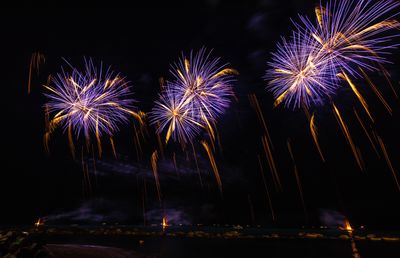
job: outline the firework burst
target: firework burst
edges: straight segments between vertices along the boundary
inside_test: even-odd
[[[172,83],[173,90],[183,99],[187,99],[190,112],[200,114],[199,118],[205,116],[210,120],[215,120],[219,115],[223,114],[226,109],[230,104],[230,100],[233,95],[232,86],[233,74],[237,74],[236,70],[227,67],[228,64],[220,65],[220,58],[210,58],[211,52],[206,52],[205,48],[202,48],[199,52],[195,54],[191,51],[189,58],[183,56],[171,71],[175,78],[174,83]]]
[[[221,59],[217,58],[211,59],[210,56],[211,52],[207,52],[203,47],[198,53],[194,54],[192,51],[188,59],[184,55],[176,65],[172,66],[171,72],[174,76],[174,80],[166,83],[163,91],[160,95],[160,100],[156,102],[151,115],[151,120],[153,124],[160,123],[157,133],[160,133],[167,128],[166,143],[170,137],[183,143],[188,143],[203,127],[214,137],[213,125],[218,117],[223,113],[229,105],[233,94],[232,87],[233,75],[237,74],[236,70],[227,67],[227,65],[219,65]]]
[[[97,69],[91,59],[85,61],[85,68],[82,72],[70,65],[72,72],[67,72],[62,68],[62,72],[51,78],[52,85],[43,85],[49,91],[45,94],[49,100],[45,107],[51,116],[48,133],[52,132],[56,127],[60,126],[69,131],[70,136],[72,130],[77,138],[83,132],[86,138],[89,138],[90,134],[95,134],[98,138],[103,134],[111,136],[118,130],[118,124],[128,122],[130,114],[140,118],[138,114],[132,111],[132,102],[130,88],[125,78],[111,71],[109,67],[103,71],[102,65]]]
[[[329,63],[334,67],[338,66],[352,76],[360,76],[359,67],[369,70],[376,70],[380,68],[376,66],[377,63],[381,64],[389,62],[384,58],[389,52],[398,46],[391,41],[399,34],[385,33],[395,28],[400,28],[399,22],[393,19],[393,12],[400,4],[397,0],[383,0],[379,1],[365,0],[342,0],[340,1],[328,1],[325,6],[320,5],[315,8],[316,20],[315,24],[307,17],[299,16],[305,28],[318,43],[322,55],[326,55],[329,59]]]
[[[162,133],[166,128],[167,132],[165,141],[167,142],[171,138],[180,142],[185,143],[189,141],[198,133],[202,126],[199,122],[195,112],[191,112],[190,108],[188,104],[189,99],[183,98],[167,85],[163,92],[159,95],[159,100],[155,102],[155,106],[151,113],[150,122],[154,124],[160,123],[156,133]]]
[[[319,50],[317,41],[313,38],[309,37],[299,31],[293,33],[293,37],[288,41],[282,38],[282,43],[278,44],[278,51],[273,54],[273,59],[269,64],[272,68],[268,70],[266,78],[270,80],[268,88],[274,95],[276,99],[274,106],[278,105],[284,100],[286,106],[299,107],[303,102],[307,105],[314,104],[319,104],[323,103],[324,98],[328,96],[334,92],[337,86],[337,80],[334,72],[332,72],[332,67],[329,66],[326,57],[318,54]]]
[[[320,104],[324,102],[324,96],[331,97],[339,86],[338,80],[351,76],[358,77],[364,73],[363,69],[369,71],[383,69],[382,65],[389,62],[384,56],[398,46],[391,40],[399,34],[390,34],[389,30],[400,27],[399,21],[393,20],[394,15],[390,15],[400,4],[397,0],[383,0],[376,2],[369,0],[354,1],[350,0],[342,1],[328,1],[325,6],[321,5],[315,8],[316,18],[316,25],[308,17],[300,16],[303,25],[295,24],[297,29],[290,41],[283,40],[278,46],[278,51],[273,54],[273,61],[268,64],[273,68],[268,70],[266,78],[270,80],[268,88],[274,95],[276,99],[275,106],[284,101],[286,106],[299,107],[304,103],[307,107],[311,104]],[[359,94],[355,95],[361,100]]]

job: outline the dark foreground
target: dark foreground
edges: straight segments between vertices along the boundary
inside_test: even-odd
[[[94,228],[70,227],[49,228],[20,230],[0,230],[0,256],[9,258],[20,257],[42,257],[46,258],[55,257],[67,258],[78,257],[116,258],[155,257],[204,257],[208,258],[221,257],[247,257],[292,258],[296,257],[319,258],[323,257],[332,258],[360,257],[365,258],[400,258],[400,238],[398,234],[390,233],[352,232],[341,230],[279,230],[231,228],[169,228],[163,231],[158,227],[149,228],[109,227]],[[8,233],[8,240],[5,238]]]

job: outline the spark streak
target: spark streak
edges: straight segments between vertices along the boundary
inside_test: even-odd
[[[334,112],[334,114],[335,114],[339,124],[345,137],[349,144],[353,153],[354,158],[355,158],[357,163],[361,170],[363,170],[362,158],[355,145],[353,141],[350,133],[347,126],[344,121],[339,111],[335,105],[333,104],[332,104]]]
[[[305,217],[306,221],[308,220],[308,214],[307,212],[305,203],[304,198],[303,190],[300,178],[298,172],[292,149],[290,139],[288,139],[287,142],[287,147],[291,157],[293,164],[293,169],[295,176],[298,189]]]
[[[347,74],[343,72],[343,73],[338,74],[338,77],[343,78],[349,85],[354,93],[357,97],[360,102],[364,108],[364,109],[368,115],[370,117],[371,121],[375,121],[374,120],[369,110],[369,109],[368,105],[363,97],[354,84],[347,75]]]
[[[218,168],[215,161],[214,157],[210,148],[206,141],[201,141],[201,143],[207,153],[210,163],[212,167],[213,172],[219,188],[220,193],[222,194],[222,183],[218,170]]]
[[[255,110],[258,118],[263,127],[264,130],[267,136],[272,148],[273,148],[273,146],[269,131],[260,105],[256,95],[254,93],[248,95],[250,103]]]
[[[40,65],[45,63],[45,56],[42,54],[38,52],[33,52],[30,61],[28,79],[28,94],[32,93],[31,92],[32,71],[33,70],[35,69],[38,75],[39,73]]]
[[[310,128],[311,132],[315,145],[316,146],[320,156],[323,162],[325,162],[325,159],[319,144],[318,139],[318,135],[317,128],[315,124],[315,119],[314,112],[310,120]]]
[[[380,157],[380,156],[372,139],[372,138],[367,130],[358,113],[354,107],[353,111],[354,110],[355,115],[363,130],[369,141],[371,145],[378,157]]]
[[[156,150],[152,153],[151,158],[151,165],[153,172],[155,180],[158,197],[161,206],[162,198],[161,189],[160,184],[158,172],[157,165],[158,157],[157,150]]]
[[[396,184],[399,191],[400,191],[400,185],[399,180],[397,176],[391,161],[389,157],[388,153],[384,144],[382,140],[378,135],[377,138],[380,145],[381,149],[383,153],[387,164],[391,171]]]
[[[259,155],[257,155],[259,167],[260,168],[260,172],[262,176],[263,182],[265,189],[267,197],[268,202],[268,206],[271,212],[271,216],[273,221],[275,221],[276,220],[275,215],[274,209],[273,208],[271,199],[267,182],[264,174],[264,170],[262,164],[261,159]]]
[[[392,114],[392,109],[385,99],[382,94],[375,85],[369,77],[365,72],[364,70],[360,68],[360,70],[362,73],[364,77],[367,81],[371,88],[379,99],[386,109],[391,116]]]
[[[276,167],[274,159],[272,154],[271,147],[269,143],[268,138],[264,135],[262,138],[262,142],[267,159],[270,169],[272,175],[274,180],[275,186],[278,190],[282,191],[282,187],[278,173]]]

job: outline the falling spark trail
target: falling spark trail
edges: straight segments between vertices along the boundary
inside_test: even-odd
[[[318,139],[318,135],[317,128],[315,124],[315,119],[314,112],[310,120],[310,128],[313,139],[313,140],[321,158],[324,163],[325,161],[325,159],[321,149],[320,146]]]
[[[50,122],[50,118],[49,107],[46,103],[45,108],[45,128],[47,132],[49,130]]]
[[[273,179],[275,187],[281,191],[282,191],[282,186],[280,182],[280,180],[276,167],[275,162],[273,158],[272,151],[274,148],[266,122],[264,118],[264,116],[257,98],[255,94],[254,93],[248,95],[249,99],[251,105],[255,111],[259,121],[260,121],[264,130],[265,134],[262,139],[262,142],[263,146],[268,162],[271,172],[273,176]]]
[[[73,158],[74,160],[75,158],[75,147],[73,142],[72,133],[72,126],[70,126],[72,125],[68,126],[68,139],[70,151]]]
[[[342,117],[339,111],[335,105],[333,104],[332,104],[334,112],[336,115],[336,117],[340,126],[341,126],[342,131],[348,142],[350,146],[357,163],[361,170],[363,170],[362,160],[360,154],[357,149],[353,141],[350,133],[347,126],[342,118]]]
[[[310,113],[306,105],[303,103],[302,106],[302,108],[305,114],[308,121],[309,123],[311,120],[311,118]]]
[[[218,145],[218,149],[221,156],[223,156],[223,148],[222,146],[220,134],[216,126],[215,124],[215,126],[216,140]]]
[[[50,152],[49,145],[50,137],[50,133],[48,132],[46,132],[43,137],[43,142],[45,151],[49,156]]]
[[[48,75],[46,83],[46,85],[50,85],[51,82],[53,78],[51,74],[49,75]]]
[[[96,121],[96,134],[95,132],[96,138],[97,146],[99,158],[103,157],[102,156],[102,146],[101,142],[99,129],[98,124],[98,118]]]
[[[369,77],[364,71],[364,70],[360,68],[360,70],[370,86],[374,92],[386,109],[391,116],[392,114],[392,109],[385,99],[381,93]]]
[[[156,133],[156,134],[158,145],[159,150],[161,154],[161,157],[164,158],[163,141],[162,143],[161,137],[159,133]],[[160,124],[158,121],[155,125],[156,129],[156,131],[159,131]]]
[[[134,133],[135,137],[134,135],[135,148],[137,156],[137,159],[140,160],[141,160],[142,154],[142,149],[140,140],[139,135],[137,128],[135,124],[133,124]]]
[[[50,137],[49,128],[50,128],[49,109],[48,105],[45,105],[45,126],[46,132],[43,137],[43,143],[45,151],[48,155],[50,153],[49,144]]]
[[[203,183],[201,173],[199,169],[197,157],[197,154],[193,143],[191,143],[193,153],[193,157],[195,161],[196,169],[198,173],[200,184],[203,189]]]
[[[300,197],[301,199],[303,210],[305,217],[306,221],[308,221],[308,214],[307,212],[305,203],[304,198],[302,186],[298,173],[298,170],[296,165],[294,165],[294,172],[298,188]]]
[[[113,154],[116,160],[117,159],[118,159],[116,151],[115,144],[113,138],[113,137],[108,138],[110,139],[110,142]]]
[[[371,145],[378,157],[380,157],[379,152],[378,152],[374,142],[373,141],[370,135],[361,119],[358,113],[355,108],[353,108],[355,115],[362,128],[368,139],[371,144]]]
[[[266,192],[268,203],[270,205],[266,208],[269,208],[271,212],[271,216],[273,221],[275,221],[276,220],[275,215],[272,204],[268,187],[264,173],[263,166],[262,167],[261,159],[259,155],[257,155],[260,171],[260,172],[262,176],[263,181]]]
[[[152,153],[151,158],[151,164],[155,180],[157,191],[159,201],[161,207],[162,201],[162,199],[161,190],[159,178],[157,166],[158,157],[157,150],[156,150]]]
[[[382,140],[378,135],[377,138],[383,153],[387,164],[391,171],[398,189],[400,192],[400,186],[399,179],[398,179],[394,168],[390,159],[386,148]]]
[[[216,140],[215,133],[216,128],[214,131],[215,125],[212,121],[210,122],[208,118],[204,115],[202,114],[201,116],[205,124],[205,126],[204,127],[209,137],[210,141],[213,146],[214,149],[214,141]]]
[[[271,148],[269,144],[267,136],[264,135],[262,138],[262,142],[267,159],[270,169],[271,173],[273,176],[275,187],[280,191],[282,191],[282,187],[278,173],[276,167],[275,162],[273,158]]]
[[[30,94],[31,90],[32,72],[33,69],[36,69],[37,74],[39,74],[39,69],[41,64],[44,63],[45,63],[45,59],[44,55],[39,53],[40,52],[36,52],[32,54],[30,61],[28,77],[28,94]]]
[[[300,197],[301,199],[303,209],[306,221],[308,221],[308,215],[305,204],[303,192],[301,181],[299,176],[298,171],[294,157],[290,141],[290,139],[288,139],[287,142],[287,147],[289,151],[293,164],[294,168],[294,172]]]
[[[93,193],[92,192],[92,188],[90,176],[89,171],[89,166],[87,162],[85,162],[85,169],[86,177],[88,188],[89,194]]]
[[[222,183],[218,170],[214,157],[210,148],[206,141],[201,141],[201,143],[207,153],[215,177],[219,188],[219,190],[222,196],[223,191],[222,190]]]
[[[355,241],[353,235],[353,230],[351,226],[349,221],[346,218],[345,223],[345,228],[349,235],[350,240],[351,244],[353,258],[360,258],[360,255],[358,249],[357,249]]]
[[[369,110],[369,109],[368,105],[363,97],[355,85],[350,79],[345,72],[341,72],[343,73],[338,74],[338,78],[339,77],[343,79],[348,83],[351,88],[353,92],[356,96],[362,105],[366,112],[370,118],[373,123],[374,121],[374,120]]]
[[[180,177],[179,170],[177,165],[176,158],[176,154],[177,153],[173,152],[173,159],[174,169],[176,174],[179,179]]]
[[[253,93],[248,95],[250,103],[255,110],[258,118],[263,127],[266,134],[271,145],[272,149],[274,148],[266,122],[258,100],[255,94]]]
[[[388,71],[384,68],[382,64],[379,64],[380,67],[382,72],[383,72],[384,76],[392,91],[396,99],[398,99],[399,98],[395,88],[392,83],[389,77],[390,77],[390,75]]]

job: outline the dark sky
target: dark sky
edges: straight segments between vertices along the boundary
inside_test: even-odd
[[[281,36],[288,36],[293,28],[290,18],[297,19],[297,13],[313,15],[314,1],[285,0],[281,1],[266,0],[244,4],[231,4],[227,1],[210,0],[206,2],[183,6],[139,6],[135,8],[62,8],[53,4],[34,9],[30,3],[20,9],[2,9],[0,17],[2,36],[2,79],[3,101],[2,166],[0,180],[1,225],[18,224],[30,224],[39,217],[47,217],[54,223],[98,223],[105,221],[135,224],[143,223],[142,195],[145,181],[146,189],[145,210],[147,222],[158,221],[162,210],[179,223],[257,224],[298,227],[302,225],[320,225],[323,214],[344,214],[355,224],[375,228],[398,228],[400,194],[377,143],[378,158],[354,116],[353,107],[366,118],[360,105],[347,87],[343,87],[334,98],[363,157],[366,169],[362,172],[358,167],[329,105],[315,108],[321,146],[328,160],[322,163],[313,144],[305,114],[300,110],[285,110],[282,106],[273,110],[273,98],[265,89],[266,83],[263,78],[270,56]],[[124,125],[115,138],[119,160],[114,159],[106,142],[104,158],[97,160],[97,177],[91,172],[92,190],[87,194],[79,159],[75,162],[69,153],[67,137],[60,129],[53,135],[50,145],[51,152],[48,156],[43,149],[44,119],[43,105],[46,101],[41,86],[49,75],[60,71],[64,58],[77,66],[82,65],[84,56],[109,65],[126,76],[132,84],[138,109],[149,112],[160,89],[158,81],[160,77],[170,78],[169,65],[177,60],[183,51],[197,50],[204,46],[240,72],[234,87],[237,98],[218,123],[222,149],[215,153],[224,188],[223,197],[219,193],[206,154],[197,141],[195,145],[203,181],[203,188],[193,164],[179,148],[171,143],[165,151],[165,158],[160,160],[160,173],[163,196],[163,209],[159,205],[150,165],[150,153],[157,147],[153,128],[148,125],[148,135],[143,145],[142,159],[138,159],[135,151],[132,124]],[[393,115],[388,114],[364,81],[358,81],[375,117],[375,123],[370,125],[385,143],[396,173],[400,171],[399,100],[394,97],[387,83],[379,73],[371,75],[393,108]],[[255,93],[260,101],[275,149],[273,153],[282,182],[283,193],[275,189],[261,144],[262,128],[248,100],[248,93]],[[28,69],[31,54],[38,51],[46,56],[46,63],[40,67],[40,75],[33,74],[31,95],[27,94]],[[308,220],[304,215],[290,157],[286,145],[287,138],[291,140],[303,191]],[[277,221],[272,221],[256,155],[261,157]],[[395,64],[386,65],[392,76],[392,83],[399,93],[399,55],[396,51],[390,58]],[[172,158],[175,149],[178,171],[173,167]]]

